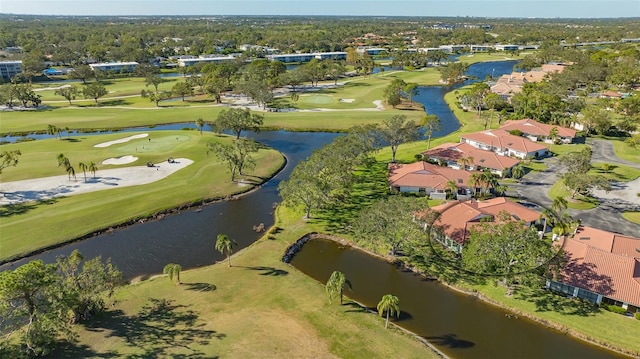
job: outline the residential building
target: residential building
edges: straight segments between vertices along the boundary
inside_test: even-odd
[[[433,161],[437,161],[450,167],[455,169],[476,170],[488,170],[492,173],[502,177],[509,176],[513,167],[514,167],[521,161],[514,158],[497,155],[495,152],[479,149],[466,143],[445,143],[423,153],[423,156]]]
[[[100,71],[113,72],[133,72],[139,64],[136,62],[113,62],[111,63],[97,63],[88,65],[95,71],[98,70]]]
[[[501,156],[511,156],[522,159],[529,158],[537,158],[548,154],[548,150],[546,146],[523,137],[512,135],[501,129],[466,134],[461,137],[461,142],[467,143],[474,147],[484,150],[492,151]]]
[[[580,225],[572,237],[565,238],[562,248],[568,261],[558,277],[546,282],[547,288],[575,297],[590,301],[598,304],[603,303],[617,305],[632,313],[640,311],[640,239],[630,237]]]
[[[492,45],[469,45],[470,50],[472,53],[477,52],[487,52],[494,48],[493,47]]]
[[[432,227],[432,237],[449,249],[459,254],[462,253],[462,249],[469,239],[472,228],[480,223],[488,221],[493,222],[500,212],[508,212],[513,220],[521,220],[528,226],[535,224],[540,218],[540,213],[517,203],[510,201],[503,197],[497,197],[492,199],[484,201],[470,200],[462,202],[458,201],[453,201],[437,206],[431,208],[440,214],[438,218],[434,223]]]
[[[356,50],[357,53],[362,54],[366,53],[371,56],[379,55],[381,53],[386,52],[388,51],[384,48],[378,47],[358,47]]]
[[[576,130],[574,129],[553,125],[541,123],[532,119],[524,119],[520,120],[508,120],[499,129],[509,132],[514,131],[520,131],[524,136],[532,141],[543,141],[547,143],[552,143],[555,141],[551,137],[552,132],[555,127],[556,131],[557,141],[564,143],[572,143],[576,136]]]
[[[0,61],[0,77],[8,82],[13,77],[21,73],[22,71],[22,61]]]
[[[519,46],[518,45],[508,44],[497,44],[495,45],[494,46],[495,50],[500,51],[517,51],[519,50]]]
[[[327,59],[340,60],[346,60],[347,52],[318,52],[316,53],[307,53],[287,54],[271,55],[267,55],[266,58],[273,61],[279,61],[285,63],[294,63],[296,62],[301,63],[308,62],[314,59],[323,60]]]
[[[178,59],[178,67],[187,67],[192,66],[199,63],[218,63],[222,62],[231,61],[236,58],[232,56],[209,56],[211,57],[186,58]]]
[[[421,161],[410,164],[402,164],[390,163],[388,168],[389,172],[388,178],[390,190],[394,191],[403,192],[416,193],[428,196],[433,199],[446,199],[447,191],[450,188],[449,183],[454,183],[457,189],[456,194],[458,199],[469,199],[474,191],[469,186],[470,172],[463,170],[457,170],[452,168],[434,165],[426,162]]]

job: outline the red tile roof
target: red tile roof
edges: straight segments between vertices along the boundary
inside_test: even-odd
[[[469,200],[464,202],[453,201],[434,207],[431,209],[441,214],[433,224],[441,229],[445,235],[460,244],[464,244],[468,240],[471,228],[480,223],[480,218],[485,217],[495,217],[500,212],[505,211],[511,214],[514,220],[522,220],[526,222],[531,222],[537,220],[541,214],[514,202],[509,201],[504,198],[495,198],[490,200],[482,201]]]
[[[491,130],[467,134],[461,136],[462,139],[466,139],[499,148],[502,150],[509,149],[523,153],[530,153],[547,149],[547,147],[541,144],[529,140],[523,137],[512,135],[501,129],[496,130]]]
[[[620,235],[588,227],[581,226],[574,236],[565,240],[563,247],[569,261],[561,273],[560,281],[575,286],[589,290],[617,300],[632,304],[640,307],[640,239]]]
[[[428,151],[424,152],[425,156],[442,160],[456,162],[461,158],[473,157],[473,165],[502,171],[515,166],[521,161],[512,157],[500,156],[491,151],[483,150],[474,147],[466,143],[446,143],[439,146],[435,147]]]
[[[566,137],[573,138],[576,134],[576,130],[559,126],[552,125],[541,123],[532,119],[524,119],[522,120],[512,120],[506,121],[504,125],[499,128],[502,130],[507,131],[518,130],[523,133],[535,136],[549,136],[552,128],[557,128],[558,134],[561,137]]]
[[[391,186],[398,187],[415,187],[428,188],[447,189],[447,182],[453,180],[458,187],[467,187],[471,173],[467,171],[453,169],[448,167],[438,166],[423,161],[410,164],[389,164],[389,182]]]

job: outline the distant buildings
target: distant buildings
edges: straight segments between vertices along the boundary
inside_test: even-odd
[[[0,64],[0,75],[2,79],[6,81],[11,80],[11,78],[21,73],[22,71],[22,61],[2,61]]]
[[[529,140],[520,136],[513,135],[504,130],[499,129],[461,135],[461,142],[467,143],[476,148],[484,150],[492,151],[501,156],[510,156],[522,159],[529,158],[537,158],[546,155],[548,151],[547,147],[541,144]]]
[[[323,60],[329,59],[336,60],[346,60],[347,56],[347,52],[317,52],[315,53],[305,53],[287,54],[267,55],[266,58],[273,61],[279,61],[285,63],[301,63],[308,62],[314,59]]]
[[[97,63],[88,65],[95,71],[98,70],[98,71],[113,72],[133,72],[139,64],[136,62],[112,62],[110,63]]]
[[[178,67],[187,67],[195,65],[199,63],[217,63],[231,61],[235,60],[235,56],[218,56],[204,57],[206,56],[196,57],[191,56],[187,58],[186,57],[182,57],[178,59]]]

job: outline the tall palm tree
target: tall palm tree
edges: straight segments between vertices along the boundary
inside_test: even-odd
[[[172,263],[166,264],[163,270],[163,273],[168,276],[171,281],[174,281],[174,277],[177,284],[181,284],[180,278],[180,274],[182,267],[178,264]]]
[[[97,165],[92,161],[91,161],[88,166],[88,170],[92,172],[94,179],[96,176],[96,172],[98,169]]]
[[[226,253],[227,258],[228,262],[228,266],[231,267],[230,256],[232,252],[232,247],[236,245],[236,242],[228,237],[226,234],[218,234],[217,239],[215,245],[215,249],[217,250],[221,253]]]
[[[449,180],[446,184],[446,189],[450,191],[451,197],[455,199],[456,193],[457,195],[457,190],[458,190],[456,182],[453,180]]]
[[[85,182],[87,181],[86,172],[88,168],[88,165],[82,162],[79,162],[78,165],[79,169],[82,170],[84,176],[84,180]]]
[[[329,300],[331,303],[336,296],[340,299],[340,304],[343,304],[343,290],[344,286],[347,281],[343,273],[339,271],[334,271],[331,275],[325,286],[325,290],[329,297]]]
[[[199,129],[201,135],[202,135],[203,129],[203,127],[205,124],[204,120],[200,117],[195,121],[196,125]]]
[[[70,181],[71,179],[72,175],[73,177],[75,182],[76,178],[76,174],[75,170],[73,166],[70,165],[66,167],[66,172],[68,173],[69,179]]]
[[[559,214],[562,214],[568,208],[568,204],[567,200],[563,197],[558,197],[554,198],[551,205],[551,209]]]
[[[379,315],[382,316],[386,311],[386,318],[385,329],[388,328],[389,318],[390,315],[396,314],[396,317],[399,317],[400,312],[399,307],[399,300],[397,297],[390,294],[387,294],[382,297],[380,302],[378,303],[377,308]]]
[[[511,172],[511,176],[516,179],[519,179],[523,177],[525,173],[525,170],[523,165],[519,163],[520,164],[518,164],[512,168]]]
[[[68,158],[62,153],[61,153],[57,156],[58,166],[59,167],[65,167],[65,169],[70,166],[70,162]]]

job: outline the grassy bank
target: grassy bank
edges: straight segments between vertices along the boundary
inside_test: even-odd
[[[146,357],[176,357],[180,356],[242,358],[288,357],[293,358],[432,358],[437,357],[418,341],[396,329],[384,330],[384,319],[369,313],[347,300],[344,305],[329,304],[323,286],[280,260],[286,247],[306,232],[306,224],[287,215],[279,217],[277,225],[286,229],[269,239],[265,238],[233,256],[231,269],[224,263],[181,273],[182,285],[173,285],[168,278],[162,277],[125,287],[116,292],[117,304],[107,313],[90,322],[87,329],[81,329],[78,344],[65,348],[65,356],[99,357],[104,355]]]
[[[0,206],[0,246],[1,250],[0,261],[22,255],[128,221],[134,218],[143,218],[157,212],[210,198],[223,198],[231,194],[244,192],[252,187],[231,183],[227,167],[213,155],[207,155],[206,144],[213,141],[230,141],[229,137],[220,137],[210,133],[201,134],[196,131],[163,131],[152,133],[153,139],[150,143],[146,138],[104,148],[93,148],[94,144],[128,136],[136,133],[102,135],[81,137],[70,140],[51,139],[3,146],[3,150],[19,149],[23,153],[18,166],[5,169],[0,177],[3,182],[65,174],[64,170],[57,166],[56,155],[63,152],[76,168],[77,181],[83,181],[83,174],[77,167],[77,162],[95,162],[99,168],[96,175],[100,177],[100,170],[116,167],[101,164],[103,159],[128,155],[134,155],[140,158],[135,162],[124,166],[143,165],[148,161],[156,163],[171,157],[190,158],[194,163],[164,179],[147,185],[118,188],[58,198],[46,201]],[[257,167],[246,176],[249,181],[260,183],[277,171],[284,163],[284,157],[275,150],[262,149],[255,156]]]

